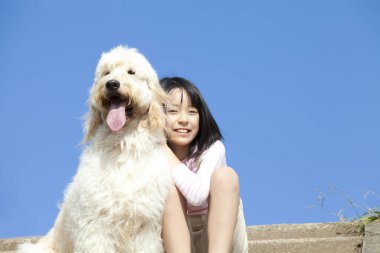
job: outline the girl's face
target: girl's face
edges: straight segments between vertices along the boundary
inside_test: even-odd
[[[169,104],[167,106],[167,132],[168,130],[169,143],[174,147],[188,148],[190,144],[194,139],[197,135],[199,130],[199,114],[196,108],[191,106],[191,102],[189,97],[186,91],[176,88],[169,92],[170,98]]]

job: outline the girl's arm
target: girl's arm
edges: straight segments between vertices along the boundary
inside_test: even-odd
[[[190,236],[186,221],[186,203],[183,196],[182,196],[177,188],[173,185],[171,188],[166,200],[164,212],[162,220],[162,238],[166,253],[178,252],[189,253],[191,252],[191,246]],[[166,148],[170,168],[174,167],[181,163],[169,147],[165,144],[165,150]]]
[[[217,167],[226,166],[226,162],[225,147],[221,141],[217,141],[206,151],[205,151],[201,158],[201,163],[197,172],[197,173],[192,172],[187,166],[182,163],[175,166],[172,172],[172,176],[175,183],[177,187],[181,192],[186,199],[188,203],[194,206],[198,206],[208,199],[210,188],[210,182],[212,174]]]

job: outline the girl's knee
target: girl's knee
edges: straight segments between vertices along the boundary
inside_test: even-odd
[[[213,173],[211,179],[211,190],[216,189],[220,189],[239,192],[239,181],[237,173],[231,168],[229,167],[223,167],[216,169]]]

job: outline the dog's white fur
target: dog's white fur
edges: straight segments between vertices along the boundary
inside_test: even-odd
[[[165,140],[164,132],[165,126],[165,118],[162,106],[166,99],[166,95],[159,85],[157,75],[147,60],[135,49],[119,46],[102,55],[97,67],[95,79],[90,92],[89,105],[90,109],[85,124],[85,142],[90,142],[82,153],[78,170],[72,182],[67,188],[62,206],[54,226],[49,233],[35,244],[24,244],[19,247],[18,253],[79,253],[150,252],[154,253],[163,252],[161,233],[161,222],[166,198],[172,184],[166,152],[163,144]],[[105,83],[110,80],[117,80],[121,83],[118,91],[122,96],[128,98],[134,109],[123,128],[117,132],[112,132],[105,122],[109,108]]]

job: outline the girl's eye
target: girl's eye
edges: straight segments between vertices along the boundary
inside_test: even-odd
[[[199,112],[196,110],[190,110],[189,113],[192,114],[197,114]]]
[[[129,71],[128,69],[128,74],[133,75],[135,74],[135,71],[130,69]]]

